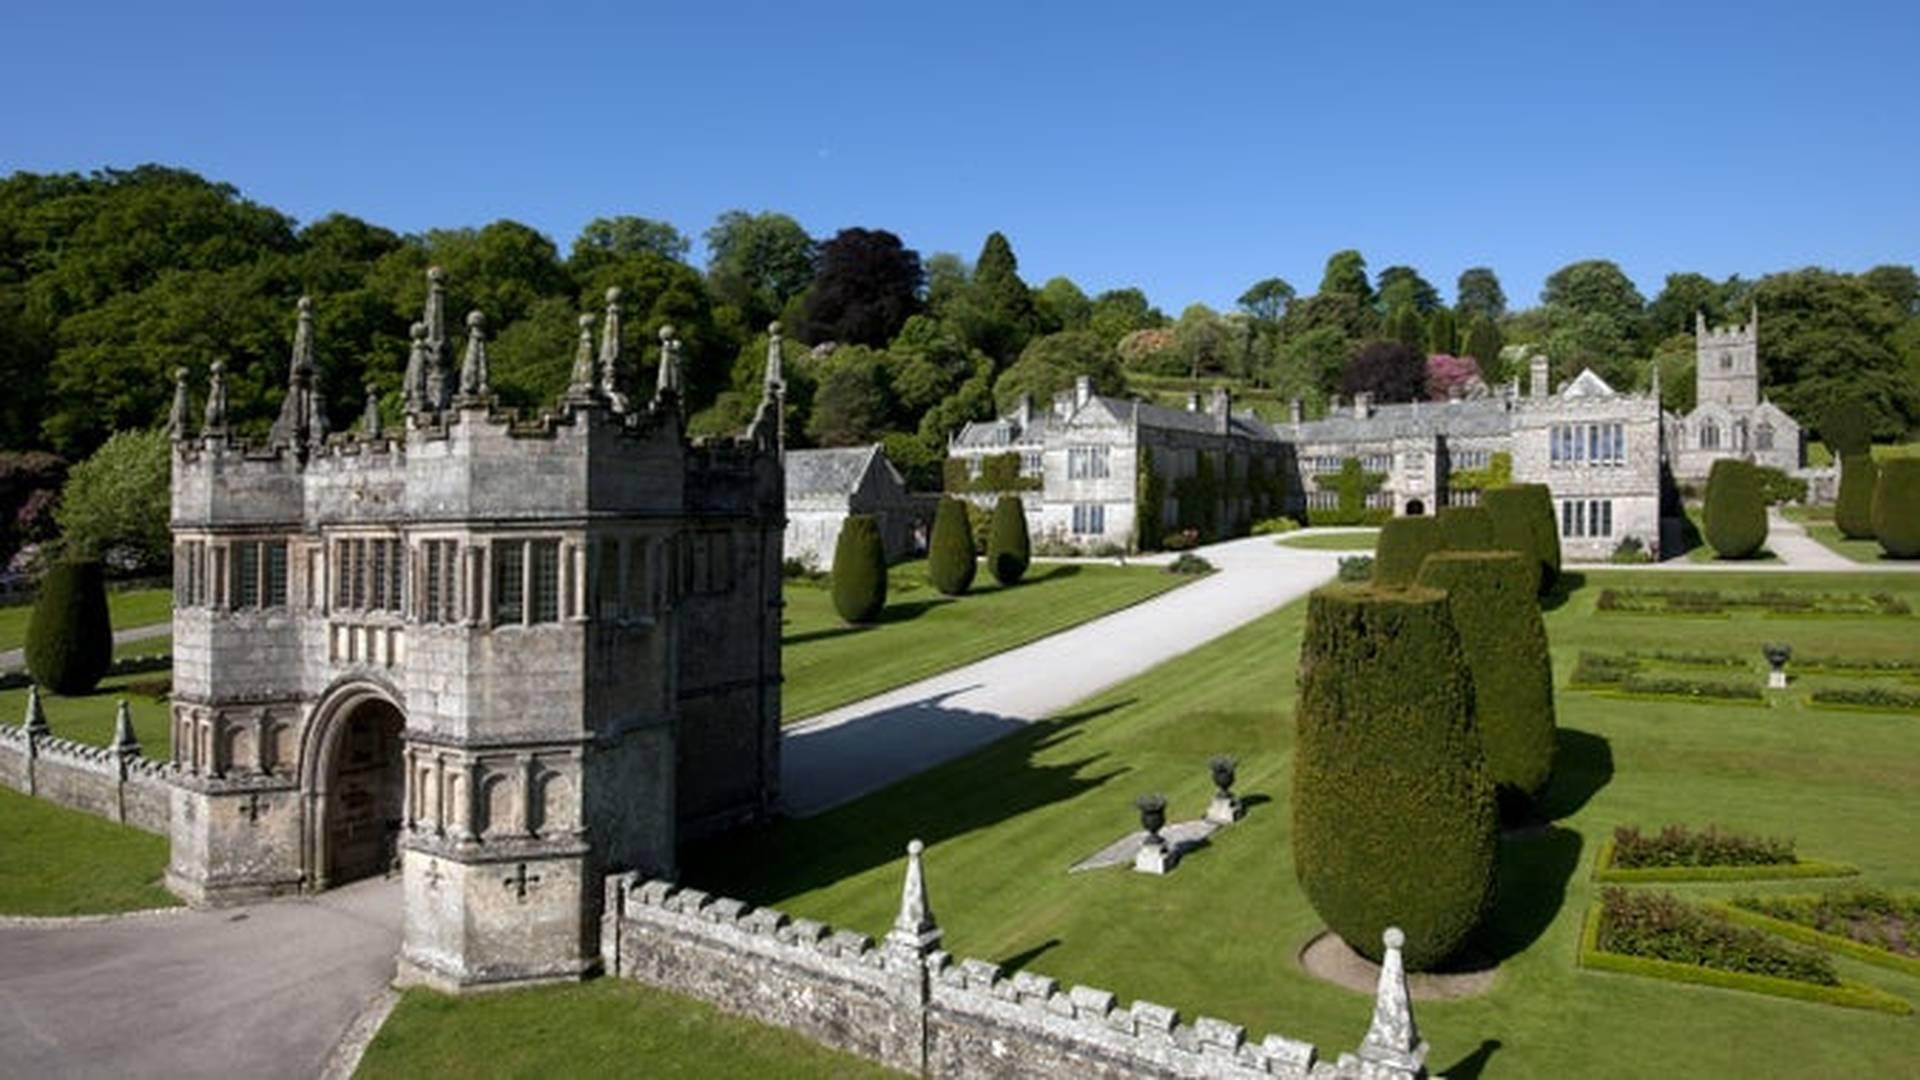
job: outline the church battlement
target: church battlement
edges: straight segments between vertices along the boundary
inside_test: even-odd
[[[1756,345],[1758,322],[1756,310],[1750,314],[1750,319],[1747,323],[1716,327],[1708,324],[1704,313],[1696,312],[1696,348],[1729,348]]]

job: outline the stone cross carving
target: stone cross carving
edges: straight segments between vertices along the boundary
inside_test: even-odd
[[[43,708],[37,684],[29,684],[28,693],[22,725],[23,732],[30,737],[37,735],[43,736],[49,734],[50,727]]]
[[[595,351],[592,331],[594,319],[591,314],[582,313],[578,318],[579,338],[567,395],[571,400],[586,401],[592,398],[595,388]]]
[[[428,868],[424,876],[429,891],[437,891],[444,877],[439,868],[438,861],[430,859],[428,863]]]
[[[539,884],[542,880],[541,875],[530,875],[527,871],[527,864],[523,862],[517,865],[515,874],[503,880],[505,887],[514,891],[516,899],[520,902],[524,903],[531,887]]]
[[[109,747],[110,751],[124,757],[137,756],[141,749],[131,721],[129,705],[126,699],[120,699],[117,704],[113,739]]]
[[[175,391],[168,422],[168,434],[171,439],[180,440],[186,437],[189,418],[189,408],[188,369],[183,366],[175,368]]]
[[[485,317],[481,311],[473,310],[466,316],[469,333],[466,351],[460,374],[460,395],[464,402],[471,404],[489,393],[488,358],[486,348]]]
[[[932,951],[944,935],[936,922],[927,899],[921,856],[925,846],[916,838],[907,845],[908,859],[899,913],[885,940],[890,949],[923,957]]]
[[[262,801],[258,792],[249,792],[246,803],[241,807],[241,811],[247,818],[250,824],[256,824],[261,816],[271,810],[271,804]]]
[[[217,359],[212,363],[209,393],[203,421],[203,436],[220,436],[226,433],[227,417],[227,390],[225,380],[225,362]]]
[[[1401,951],[1405,941],[1404,933],[1398,927],[1389,927],[1382,935],[1385,948],[1377,988],[1375,1005],[1370,1026],[1357,1052],[1361,1061],[1384,1068],[1389,1076],[1424,1076],[1424,1062],[1429,1050],[1428,1044],[1420,1038],[1411,1009]]]

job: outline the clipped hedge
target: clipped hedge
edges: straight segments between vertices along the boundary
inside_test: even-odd
[[[1816,706],[1902,712],[1920,712],[1920,693],[1883,687],[1831,687],[1816,689],[1810,696],[1811,703]]]
[[[1424,516],[1405,516],[1392,518],[1382,526],[1377,540],[1373,581],[1378,585],[1388,587],[1404,587],[1414,583],[1427,556],[1442,549],[1441,529],[1436,519]]]
[[[995,503],[987,555],[989,569],[996,581],[1003,586],[1011,586],[1021,581],[1031,562],[1031,543],[1022,501],[1018,496],[1004,495]]]
[[[1396,924],[1406,932],[1405,963],[1412,970],[1430,969],[1456,951],[1487,912],[1492,896],[1497,848],[1495,794],[1473,718],[1472,685],[1444,593],[1416,586],[1398,590],[1335,585],[1311,594],[1299,668],[1296,754],[1292,797],[1296,874],[1305,894],[1329,927],[1360,953],[1378,960],[1382,931]]]
[[[1440,509],[1436,519],[1439,524],[1443,547],[1452,551],[1487,551],[1496,549],[1492,517],[1485,508],[1477,506],[1451,506]]]
[[[1707,906],[1731,919],[1799,941],[1894,970],[1920,977],[1920,896],[1894,896],[1876,890],[1858,890],[1841,893],[1738,897],[1728,902],[1709,902]]]
[[[1757,555],[1765,544],[1768,531],[1766,505],[1755,468],[1749,463],[1734,459],[1721,459],[1714,462],[1709,475],[1705,498],[1704,537],[1720,559],[1731,560],[1747,559]]]
[[[1899,458],[1880,463],[1872,501],[1872,525],[1874,533],[1886,555],[1898,559],[1920,558],[1920,458]]]
[[[877,619],[885,605],[887,592],[887,571],[878,524],[872,515],[852,514],[845,519],[837,541],[832,571],[832,595],[835,609],[842,619],[853,624],[869,623]]]
[[[1538,795],[1550,777],[1556,741],[1552,667],[1545,627],[1523,557],[1513,552],[1467,551],[1434,553],[1425,560],[1418,584],[1447,591],[1450,612],[1472,677],[1476,723],[1481,734],[1489,775],[1503,797],[1529,800]]]
[[[948,596],[963,596],[971,587],[977,571],[974,541],[969,524],[966,504],[956,498],[943,497],[937,507],[929,548],[929,578],[939,592]]]
[[[35,682],[56,694],[71,696],[91,692],[106,675],[112,663],[113,645],[111,621],[105,591],[103,564],[90,559],[56,563],[43,579],[31,613],[25,644],[25,664]]]
[[[1842,458],[1840,479],[1833,516],[1834,523],[1844,537],[1859,540],[1869,540],[1874,538],[1872,514],[1874,493],[1878,472],[1876,463],[1870,454],[1861,453]]]
[[[1542,595],[1550,592],[1558,580],[1561,564],[1561,552],[1557,525],[1549,488],[1540,484],[1520,484],[1486,491],[1483,501],[1493,527],[1495,549],[1530,554],[1537,568],[1536,591]]]

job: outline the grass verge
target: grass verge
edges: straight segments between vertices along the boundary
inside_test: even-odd
[[[0,914],[36,916],[63,916],[110,913],[176,906],[180,903],[161,884],[168,858],[168,839],[0,787],[0,890]]]
[[[1373,551],[1377,544],[1379,530],[1368,530],[1363,532],[1317,533],[1298,536],[1283,536],[1275,541],[1279,546],[1307,550],[1336,551]]]

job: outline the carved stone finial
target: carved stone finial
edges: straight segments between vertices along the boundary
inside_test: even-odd
[[[117,703],[114,734],[109,750],[123,757],[136,756],[140,753],[141,748],[133,727],[128,703],[126,699],[120,699]]]
[[[443,409],[448,405],[450,376],[446,347],[447,343],[445,320],[445,272],[439,266],[431,266],[427,272],[429,287],[422,318],[425,327],[428,391],[426,407],[436,411]]]
[[[769,341],[763,380],[765,387],[784,387],[783,359],[781,327],[777,321],[769,324],[768,329]]]
[[[659,400],[678,396],[680,385],[678,366],[678,344],[674,327],[669,324],[661,327],[657,334],[661,344],[655,398]]]
[[[186,438],[190,407],[188,381],[188,369],[183,366],[175,369],[175,390],[167,428],[170,438],[176,441]]]
[[[297,302],[297,323],[290,368],[290,383],[298,383],[303,376],[310,377],[315,370],[313,332],[313,304],[310,296],[302,295]]]
[[[331,431],[324,392],[316,386],[309,396],[309,430],[312,444],[317,445],[324,443]]]
[[[600,392],[619,411],[624,411],[625,399],[619,390],[620,375],[619,368],[622,334],[620,297],[622,293],[618,287],[610,287],[605,291],[606,306],[600,344],[599,363]]]
[[[203,436],[224,436],[227,430],[227,389],[225,381],[225,361],[215,360],[211,366],[209,394],[203,420]]]
[[[362,425],[364,437],[370,441],[379,440],[383,434],[383,422],[378,401],[378,390],[374,383],[370,382],[365,385],[365,402]]]
[[[595,389],[595,368],[596,360],[593,333],[594,316],[583,312],[577,319],[579,334],[576,354],[567,395],[571,400],[586,401],[593,397]]]
[[[1393,1071],[1387,1075],[1425,1076],[1424,1062],[1429,1051],[1429,1045],[1420,1038],[1411,1009],[1401,951],[1405,943],[1405,934],[1397,927],[1388,927],[1381,936],[1385,947],[1376,993],[1376,1001],[1369,1029],[1356,1054],[1361,1061]]]
[[[28,693],[22,725],[23,732],[30,736],[43,736],[49,734],[50,726],[43,708],[37,683],[31,683],[28,688]]]
[[[486,344],[485,315],[477,309],[469,312],[466,321],[469,330],[466,351],[460,374],[460,395],[463,404],[475,404],[490,392]]]
[[[922,862],[924,845],[916,838],[907,845],[907,864],[900,909],[893,926],[886,938],[886,944],[892,950],[920,957],[934,951],[943,934],[936,922],[927,899]]]
[[[409,328],[410,339],[409,356],[404,378],[403,390],[404,408],[410,414],[432,409],[428,378],[428,356],[426,342],[426,327],[424,322],[415,321]]]

